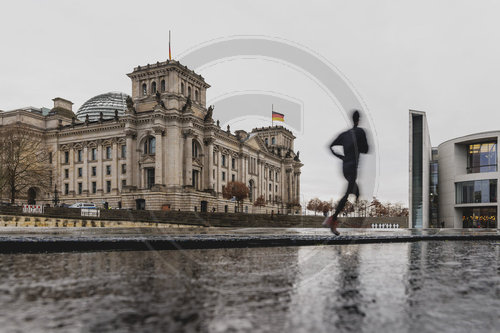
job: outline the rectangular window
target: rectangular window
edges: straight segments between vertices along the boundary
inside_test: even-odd
[[[82,183],[80,183],[82,182],[78,183],[78,194],[82,194]]]
[[[469,181],[456,183],[456,204],[479,203],[492,203],[497,202],[497,179],[491,179],[489,180],[485,180]]]
[[[497,145],[494,141],[490,143],[471,144],[467,146],[467,172],[472,173],[497,172]]]
[[[96,148],[92,148],[91,151],[91,160],[95,161],[96,159],[97,161],[97,150]]]
[[[126,158],[126,145],[121,145],[121,158]]]
[[[123,179],[122,182],[122,188],[126,186],[127,185],[126,180],[127,179]]]
[[[231,165],[232,169],[235,169],[235,158],[232,158],[231,161]]]
[[[106,159],[111,159],[112,157],[112,149],[109,145],[107,148],[106,146]]]
[[[64,153],[64,163],[69,163],[69,153],[70,152],[66,151]]]
[[[215,179],[215,169],[213,169],[213,179]]]
[[[121,173],[124,174],[126,173],[126,164],[122,164],[121,167]]]
[[[146,171],[146,184],[148,189],[152,188],[152,187],[155,183],[155,169],[153,168],[147,168]]]
[[[49,163],[52,164],[52,152],[49,152]]]
[[[106,175],[111,175],[111,165],[106,165]]]
[[[66,179],[69,178],[69,169],[64,169],[64,176]]]
[[[273,184],[269,183],[269,191],[272,191],[272,185]]]
[[[83,172],[82,174],[82,168],[81,167],[77,169],[77,173],[78,177],[82,177]]]
[[[235,180],[235,176],[236,175],[232,174],[232,179],[233,183]]]
[[[91,170],[91,174],[92,176],[96,176],[96,166],[92,166]]]
[[[275,185],[275,192],[278,192],[278,185]]]
[[[222,166],[226,166],[226,162],[225,164],[226,160],[226,156],[224,155],[222,155]]]
[[[67,195],[68,195],[69,191],[69,185],[70,184],[66,183],[64,185],[64,194]]]
[[[92,193],[94,193],[94,195],[97,191],[97,185],[95,181],[93,182],[92,183]]]
[[[462,212],[463,228],[497,228],[497,207],[475,207],[471,208],[467,207],[469,208],[464,208]]]
[[[80,162],[82,161],[82,155],[83,157],[82,153],[82,150],[77,150],[77,161]]]
[[[111,192],[111,181],[106,181],[106,192],[109,193]]]
[[[226,175],[224,171],[222,173],[222,181],[225,181],[225,175]]]

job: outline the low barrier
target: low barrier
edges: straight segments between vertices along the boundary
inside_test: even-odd
[[[27,214],[22,212],[22,207],[4,206],[0,208],[0,214],[24,216],[23,215],[72,219],[99,220],[157,223],[180,224],[195,226],[234,227],[276,227],[299,228],[315,228],[320,227],[324,217],[308,215],[304,216],[300,215],[281,215],[233,213],[221,213],[217,212],[211,213],[192,212],[182,211],[157,211],[135,210],[100,210],[99,216],[83,216],[80,209],[62,208],[46,207],[43,214]],[[339,218],[340,228],[371,228],[371,224],[397,224],[402,228],[408,228],[408,222],[407,217],[343,217]]]

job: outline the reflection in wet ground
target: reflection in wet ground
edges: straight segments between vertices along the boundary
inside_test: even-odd
[[[305,332],[357,331],[380,332],[394,331],[413,332],[491,332],[500,330],[498,312],[500,306],[499,243],[490,241],[454,242],[432,242],[269,248],[133,252],[115,252],[0,255],[0,299],[4,311],[0,312],[0,326],[2,331],[87,332],[117,331],[144,332],[152,331],[261,332]]]

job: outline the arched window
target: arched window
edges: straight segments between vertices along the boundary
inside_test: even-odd
[[[185,92],[185,88],[184,83],[181,82],[181,93],[183,96]]]
[[[188,97],[191,97],[191,87],[188,87]]]
[[[199,94],[198,90],[195,90],[195,100],[198,101],[199,101]]]
[[[156,82],[153,81],[151,85],[151,92],[152,94],[156,94],[157,89]]]
[[[144,154],[147,154],[154,155],[156,150],[156,141],[155,137],[149,136],[144,142]]]
[[[142,95],[145,96],[147,95],[147,87],[146,83],[143,83],[142,88]]]
[[[162,80],[161,83],[161,91],[162,93],[166,91],[166,84],[165,80]]]
[[[192,143],[192,156],[193,158],[197,158],[201,152],[201,148],[199,144],[196,140],[193,140]]]
[[[275,137],[272,137],[271,139],[271,143],[273,146],[276,142]]]

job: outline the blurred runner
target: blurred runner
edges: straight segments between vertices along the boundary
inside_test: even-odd
[[[333,215],[325,220],[322,225],[326,227],[330,227],[331,231],[336,235],[341,234],[337,231],[338,223],[337,217],[343,209],[347,201],[350,194],[355,194],[357,201],[359,197],[359,188],[356,182],[359,159],[360,152],[366,154],[368,151],[368,145],[365,132],[363,129],[358,127],[360,116],[359,111],[355,110],[352,115],[354,127],[342,133],[331,143],[330,148],[332,153],[343,161],[343,174],[348,183],[347,189],[345,194],[341,199],[337,206],[336,210]],[[334,150],[334,146],[343,146],[343,155]]]

